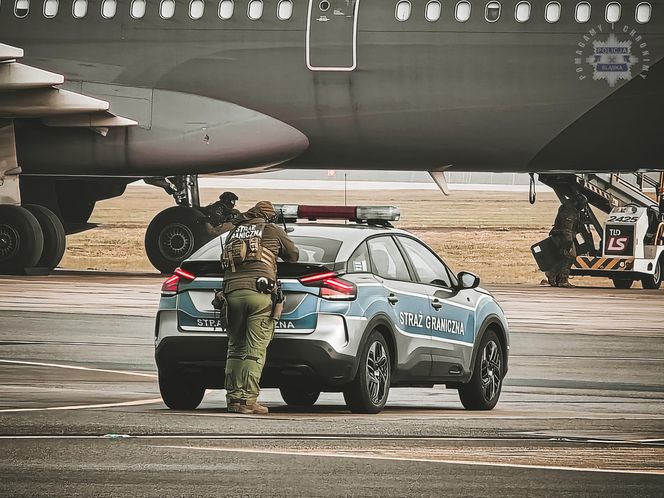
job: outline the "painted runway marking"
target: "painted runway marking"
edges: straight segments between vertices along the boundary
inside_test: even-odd
[[[87,405],[76,405],[51,407],[33,408],[22,408],[0,409],[0,413],[30,412],[43,411],[81,410],[84,409],[109,408],[128,406],[137,406],[162,402],[162,398],[152,398],[148,399],[131,401],[99,404]]]
[[[152,447],[161,448],[208,451],[217,451],[231,453],[266,454],[311,457],[322,457],[356,459],[414,462],[435,463],[454,465],[480,466],[542,470],[623,474],[656,475],[664,475],[664,470],[632,470],[554,466],[475,461],[467,460],[442,460],[423,458],[414,458],[383,456],[379,455],[350,454],[306,451],[302,452],[283,450],[269,450],[242,448],[214,448],[167,445],[152,445]]]
[[[157,378],[156,374],[143,373],[126,371],[103,369],[88,367],[69,365],[26,361],[12,360],[0,359],[0,363],[34,366],[40,366],[58,368],[77,370],[90,371],[98,372],[119,374],[152,378]]]

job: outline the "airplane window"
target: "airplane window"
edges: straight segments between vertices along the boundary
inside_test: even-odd
[[[651,17],[652,9],[651,5],[648,3],[641,3],[637,5],[635,18],[638,23],[643,24],[649,22]]]
[[[576,7],[575,16],[577,23],[585,23],[589,21],[591,14],[591,5],[587,2],[580,2]]]
[[[160,8],[159,12],[161,17],[164,19],[170,19],[174,16],[175,12],[175,0],[162,0],[160,4]]]
[[[529,2],[520,2],[516,5],[515,12],[515,19],[521,23],[526,22],[529,20],[531,13],[531,6]]]
[[[408,20],[410,16],[411,12],[411,5],[409,1],[402,0],[397,3],[395,12],[395,16],[397,20],[403,22]]]
[[[86,0],[74,0],[72,7],[72,13],[74,17],[79,19],[85,17],[86,13],[87,15],[88,1]]]
[[[430,22],[434,22],[439,20],[441,15],[442,10],[442,6],[439,0],[433,0],[428,2],[426,6],[425,15],[426,20]]]
[[[455,10],[455,17],[458,22],[465,22],[469,20],[471,13],[471,6],[470,2],[466,1],[461,1],[457,3]]]
[[[26,17],[29,12],[29,0],[16,0],[14,9],[15,17],[22,18]]]
[[[191,0],[189,7],[189,17],[196,20],[201,18],[204,13],[204,9],[205,5],[203,0]]]
[[[133,18],[138,19],[144,17],[146,10],[146,0],[132,0],[130,13]]]
[[[59,0],[45,0],[43,9],[43,13],[44,17],[48,18],[52,18],[56,16],[58,12],[59,4]]]
[[[607,5],[606,10],[606,21],[610,23],[614,23],[619,21],[621,14],[621,7],[619,3],[615,2],[612,2]]]
[[[219,4],[219,9],[218,13],[219,17],[223,20],[227,20],[231,18],[233,14],[234,10],[234,2],[231,0],[221,0]]]
[[[489,22],[495,22],[499,19],[501,10],[501,6],[499,2],[490,2],[486,4],[485,11],[485,19]]]
[[[290,0],[281,0],[278,5],[277,10],[277,15],[278,19],[283,20],[287,20],[291,18],[293,11],[293,2]]]
[[[101,9],[101,13],[102,17],[106,19],[110,19],[114,17],[116,13],[117,9],[117,0],[103,0]]]
[[[263,13],[263,4],[262,0],[251,0],[248,5],[248,17],[252,20],[257,20],[261,18]]]
[[[545,10],[545,18],[547,22],[552,23],[558,22],[560,18],[561,14],[561,7],[560,3],[556,2],[551,2],[546,5]]]

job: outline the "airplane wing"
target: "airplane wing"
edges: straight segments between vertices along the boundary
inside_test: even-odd
[[[139,122],[111,113],[109,102],[56,87],[64,83],[64,76],[52,72],[46,71],[18,62],[23,56],[23,49],[0,43],[0,118],[12,119],[17,118],[38,118],[48,127],[64,127],[89,128],[102,135],[107,135],[109,128],[137,126]]]

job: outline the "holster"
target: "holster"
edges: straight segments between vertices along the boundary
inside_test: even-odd
[[[285,297],[282,290],[281,282],[277,280],[276,288],[272,295],[272,313],[271,317],[275,320],[279,320],[283,312]]]
[[[222,329],[227,330],[228,328],[228,304],[223,290],[215,290],[214,298],[211,303],[213,307],[219,314],[219,318]]]

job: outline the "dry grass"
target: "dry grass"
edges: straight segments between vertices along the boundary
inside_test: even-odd
[[[395,191],[349,192],[348,204],[391,204],[400,206],[403,218],[396,226],[412,231],[425,240],[456,270],[467,269],[478,273],[485,282],[537,283],[542,277],[530,253],[530,246],[547,236],[559,203],[553,194],[540,194],[534,207],[529,204],[526,193],[511,193],[455,191],[448,198],[435,191],[408,191]],[[129,188],[124,196],[98,203],[90,221],[103,225],[97,229],[68,237],[68,249],[61,266],[65,268],[80,269],[154,271],[144,252],[143,241],[146,227],[154,215],[173,204],[172,199],[159,189],[151,187]],[[268,199],[274,202],[290,202],[313,204],[343,204],[343,192],[331,191],[238,190],[240,209],[246,209],[259,200]],[[203,204],[213,202],[219,194],[217,190],[203,189],[201,193]]]

